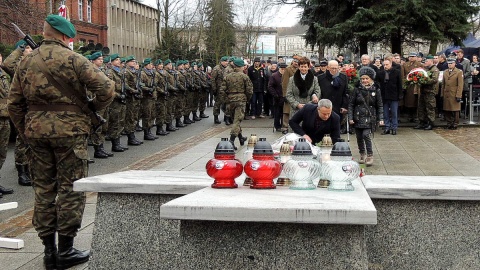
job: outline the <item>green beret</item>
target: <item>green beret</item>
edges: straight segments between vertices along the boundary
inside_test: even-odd
[[[125,63],[126,58],[125,57],[121,57],[123,58],[120,58],[121,62],[124,63]]]
[[[434,59],[434,56],[429,54],[429,55],[426,56],[426,59]]]
[[[229,60],[229,62],[233,62],[235,59],[235,57],[230,57]]]
[[[74,38],[76,36],[76,32],[75,28],[72,23],[67,20],[63,17],[58,15],[52,14],[51,14],[46,17],[45,21],[52,27],[63,34],[70,38]]]
[[[203,66],[203,63],[202,62],[198,62],[197,65],[197,67],[199,67]]]
[[[88,60],[92,60],[91,55],[84,55],[84,57],[88,59]]]
[[[110,56],[110,60],[113,61],[118,58],[120,58],[119,55],[120,54],[113,54]]]
[[[21,46],[22,46],[26,45],[26,41],[22,39],[23,40],[19,40],[15,45],[15,49],[20,47]]]
[[[94,53],[90,56],[90,60],[95,60],[99,58],[100,57],[102,57],[102,53],[100,52],[96,52]]]
[[[228,61],[229,57],[228,56],[225,56],[221,57],[220,61]]]
[[[235,58],[233,61],[234,65],[238,67],[242,67],[245,66],[244,60],[243,60],[240,58]]]
[[[164,61],[164,65],[167,65],[173,62],[169,59],[168,59]]]
[[[176,63],[176,66],[183,65],[183,61],[182,60],[178,60]]]
[[[164,62],[160,59],[159,59],[155,61],[155,66],[162,65],[163,63]]]
[[[192,62],[191,64],[192,66],[196,66],[198,64],[196,62]]]
[[[189,60],[184,60],[184,64],[189,64]]]
[[[148,64],[152,63],[152,59],[150,58],[145,58],[143,62],[143,65],[148,65]]]
[[[135,60],[136,60],[134,56],[133,55],[129,55],[131,56],[127,56],[125,59],[125,62],[129,62]]]
[[[105,64],[110,62],[110,56],[108,56],[103,59],[103,63],[105,63]]]

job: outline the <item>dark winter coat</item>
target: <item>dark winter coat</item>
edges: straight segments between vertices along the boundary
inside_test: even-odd
[[[253,86],[253,92],[263,92],[266,90],[267,80],[264,68],[260,66],[258,69],[253,66],[252,66],[248,68],[248,76],[252,82]]]
[[[270,76],[268,84],[268,89],[269,93],[273,96],[275,103],[276,104],[283,104],[283,100],[282,81],[282,74],[279,72],[275,72]]]
[[[399,101],[402,95],[403,87],[402,81],[401,74],[400,70],[392,67],[390,70],[383,70],[378,72],[376,80],[377,80],[380,86],[381,90],[381,94],[383,101],[388,100],[395,101]],[[388,77],[386,76],[388,73]]]
[[[289,124],[293,131],[297,134],[302,136],[306,134],[312,139],[312,143],[315,144],[322,141],[325,134],[330,134],[333,143],[336,143],[340,138],[340,116],[333,111],[330,118],[325,121],[322,120],[319,128],[317,130],[315,127],[315,121],[318,117],[317,107],[318,108],[317,104],[307,104],[300,110],[290,119]]]
[[[327,71],[319,76],[318,77],[318,82],[320,87],[321,93],[321,99],[328,99],[332,102],[333,106],[333,111],[340,115],[340,108],[348,109],[348,93],[347,89],[348,85],[348,81],[345,74],[341,73],[335,78],[331,75],[329,71]]]
[[[383,106],[380,87],[376,83],[367,90],[363,85],[359,85],[359,87],[355,87],[349,101],[348,113],[349,119],[353,119],[355,128],[371,128],[374,130],[378,121],[383,121]]]

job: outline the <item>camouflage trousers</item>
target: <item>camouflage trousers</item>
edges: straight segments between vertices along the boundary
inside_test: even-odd
[[[208,93],[202,90],[199,91],[198,102],[198,109],[200,112],[204,112],[206,108],[206,103],[208,95]]]
[[[187,92],[186,103],[187,103],[186,108],[183,114],[188,116],[190,113],[191,112],[195,113],[197,110],[198,91],[189,91]]]
[[[166,114],[165,123],[167,123],[167,124],[172,122],[172,118],[174,117],[173,111],[175,104],[177,96],[171,95],[167,98],[166,107]]]
[[[167,101],[163,96],[161,96],[156,100],[155,105],[156,109],[155,110],[156,117],[156,121],[155,121],[157,125],[163,125],[165,122],[166,124],[166,113],[167,111],[166,106],[168,102]]]
[[[120,137],[122,132],[124,128],[126,105],[122,103],[117,100],[114,100],[109,106],[109,117],[108,130],[108,134],[112,139],[116,139]]]
[[[139,119],[140,106],[141,102],[140,100],[133,97],[129,97],[125,100],[127,100],[125,116],[125,132],[129,134],[135,132],[135,128],[137,123]]]
[[[145,97],[141,99],[142,119],[142,127],[144,130],[152,128],[155,114],[155,104],[156,100],[151,97]]]
[[[433,92],[421,92],[418,98],[417,116],[420,122],[427,123],[428,121],[432,123],[434,123],[435,119],[435,110],[436,104],[435,93]]]
[[[225,103],[225,97],[222,95],[217,94],[217,95],[214,96],[214,102],[215,100],[213,111],[213,115],[216,116],[220,115],[220,110]],[[228,116],[226,112],[226,108],[224,111],[222,108],[222,110],[226,116]]]
[[[90,135],[90,139],[93,145],[99,145],[104,143],[105,141],[105,136],[108,129],[108,125],[109,117],[108,109],[103,109],[105,110],[98,111],[98,115],[99,113],[106,121],[106,123],[101,126],[96,132],[94,132]]]
[[[29,162],[28,157],[28,148],[24,141],[23,140],[19,135],[17,135],[16,140],[14,153],[15,157],[15,164],[18,165],[28,165]]]
[[[229,111],[233,113],[234,115],[233,123],[230,135],[233,135],[238,136],[238,134],[242,132],[242,130],[240,126],[241,123],[244,118],[245,114],[246,102],[236,101],[234,102],[229,102]]]
[[[0,118],[0,169],[1,169],[6,159],[8,147],[9,138],[10,134],[10,125],[9,118]]]
[[[81,224],[86,198],[84,192],[77,192],[73,191],[73,185],[74,181],[88,176],[88,166],[87,135],[73,136],[75,137],[59,138],[31,139],[28,140],[31,150],[31,173],[35,196],[34,212],[32,222],[39,236],[42,237],[57,232],[61,235],[75,237],[78,230]]]
[[[176,119],[181,117],[184,115],[186,100],[186,93],[182,92],[177,96],[177,101],[174,108],[174,116]]]

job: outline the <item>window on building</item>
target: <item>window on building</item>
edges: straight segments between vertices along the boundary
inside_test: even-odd
[[[88,0],[87,3],[87,20],[90,24],[92,21],[92,15],[91,11],[92,5],[92,0]]]
[[[79,20],[83,20],[83,0],[78,0],[78,15]]]

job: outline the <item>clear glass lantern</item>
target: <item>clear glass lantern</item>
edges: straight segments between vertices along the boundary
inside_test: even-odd
[[[286,162],[283,169],[286,176],[291,179],[292,183],[290,186],[290,189],[301,190],[310,190],[316,188],[312,181],[319,175],[321,167],[320,163],[314,158],[311,149],[310,145],[306,142],[304,138],[300,138],[296,144],[292,153],[291,159]]]
[[[357,162],[353,161],[351,152],[348,143],[344,142],[337,142],[332,149],[330,156],[330,160],[322,163],[322,175],[325,179],[330,181],[328,188],[328,190],[339,191],[353,191],[354,189],[353,185],[351,184],[353,180],[359,177],[360,172],[360,168]]]
[[[251,134],[248,140],[246,149],[244,152],[243,158],[243,162],[244,164],[249,160],[253,158],[253,152],[256,142],[257,144],[258,138],[256,134]],[[253,182],[253,180],[248,176],[246,176],[244,181],[243,186],[250,186]]]

